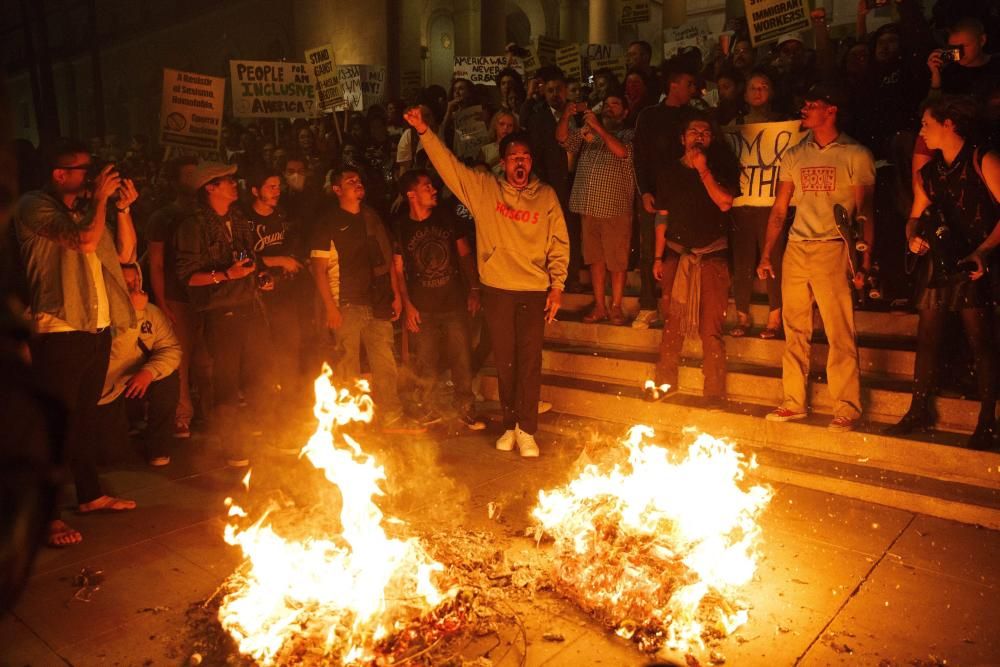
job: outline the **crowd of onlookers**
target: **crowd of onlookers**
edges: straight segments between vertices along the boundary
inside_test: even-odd
[[[202,424],[220,438],[228,464],[243,468],[263,443],[296,452],[300,443],[282,441],[282,424],[308,400],[309,379],[324,359],[342,382],[361,377],[366,359],[384,433],[418,433],[447,417],[475,431],[486,427],[476,408],[478,371],[493,352],[505,424],[497,448],[537,457],[536,431],[544,322],[554,320],[564,290],[594,294],[583,321],[664,330],[651,400],[670,399],[676,392],[684,336],[701,336],[707,408],[722,408],[726,399],[725,335],[785,339],[783,403],[767,419],[784,421],[806,417],[813,305],[819,308],[829,346],[827,378],[834,407],[833,430],[852,431],[862,414],[854,308],[920,311],[913,405],[894,433],[932,426],[932,397],[945,367],[971,366],[982,409],[971,447],[996,447],[995,265],[1000,167],[995,148],[1000,116],[1000,59],[989,54],[998,19],[989,7],[979,17],[939,2],[930,22],[914,0],[895,1],[896,20],[867,32],[868,3],[861,0],[855,38],[833,40],[821,9],[813,12],[811,34],[790,34],[757,49],[739,29],[723,50],[686,49],[657,65],[647,42],[628,44],[624,80],[604,68],[577,82],[550,64],[525,77],[512,63],[487,87],[461,79],[357,112],[292,121],[226,121],[218,155],[188,155],[135,136],[126,148],[114,137],[35,148],[17,143],[22,194],[12,226],[19,254],[20,295],[33,323],[30,354],[40,384],[69,408],[67,443],[81,512],[131,510],[134,502],[103,494],[95,469],[99,449],[142,425],[149,463],[169,465],[171,444]],[[807,138],[785,152],[773,201],[740,204],[741,166],[723,136],[736,125],[799,120]],[[970,357],[940,358],[949,312],[958,312]],[[54,519],[49,543],[75,544],[80,533]],[[630,269],[638,272],[639,313],[623,307]],[[756,323],[750,316],[755,284],[766,292],[767,317]],[[723,331],[731,294],[735,300],[736,324]]]

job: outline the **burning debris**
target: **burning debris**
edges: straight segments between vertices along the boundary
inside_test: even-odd
[[[762,485],[742,489],[745,471],[754,467],[732,445],[705,434],[698,435],[681,460],[674,460],[669,450],[646,442],[655,434],[649,427],[635,426],[622,444],[619,462],[609,465],[588,464],[579,476],[562,488],[539,494],[539,503],[533,514],[540,531],[554,539],[554,579],[558,590],[643,650],[653,652],[664,645],[679,650],[705,650],[704,637],[729,635],[747,621],[747,610],[734,601],[739,588],[754,577],[759,530],[755,520],[772,496]]]

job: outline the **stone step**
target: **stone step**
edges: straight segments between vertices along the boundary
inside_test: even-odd
[[[653,378],[657,356],[651,353],[624,351],[547,343],[543,353],[543,372],[570,377],[610,382],[640,389],[647,378]],[[727,395],[733,400],[772,407],[779,405],[783,395],[780,369],[730,361],[727,366]],[[896,422],[910,407],[910,382],[875,374],[862,373],[862,401],[866,420],[888,424]],[[938,429],[969,434],[975,427],[979,409],[978,402],[956,398],[937,397],[935,401]],[[700,395],[703,388],[703,377],[699,359],[683,359],[680,371],[680,388],[682,392]],[[809,400],[813,413],[832,414],[832,403],[824,376],[815,373],[810,380]]]
[[[657,353],[662,333],[660,329],[634,329],[606,324],[588,324],[578,320],[561,319],[546,325],[545,340],[557,343],[606,349]],[[859,356],[862,372],[881,375],[903,380],[912,378],[915,358],[912,341],[908,339],[879,337],[859,337]],[[741,338],[725,337],[727,358],[736,362],[780,368],[785,344],[781,339],[764,340],[752,334]],[[811,349],[812,367],[825,368],[828,350],[824,335],[816,334]],[[685,340],[682,355],[692,359],[702,359],[701,339],[689,337]]]
[[[648,424],[660,434],[676,435],[690,427],[731,440],[757,456],[763,477],[949,519],[1000,528],[1000,454],[964,449],[964,436],[939,431],[914,439],[888,437],[878,433],[882,425],[870,423],[851,433],[832,433],[825,428],[826,419],[816,416],[798,422],[778,423],[762,419],[768,407],[735,403],[725,411],[708,411],[702,407],[700,397],[684,395],[668,402],[650,403],[643,401],[641,390],[635,385],[596,381],[553,374],[543,375],[542,398],[555,405],[552,413],[540,417],[540,428],[563,438],[621,437],[629,425]],[[484,374],[481,388],[486,397],[496,399],[496,375]]]
[[[897,313],[857,310],[854,315],[858,335],[865,336],[915,337],[917,329],[917,315],[913,313]],[[562,298],[562,308],[568,311],[588,311],[594,303],[592,294],[574,293],[565,293]],[[766,323],[769,308],[766,304],[751,303],[751,318],[755,326],[760,327]],[[626,296],[623,302],[623,309],[631,319],[639,310],[638,297]],[[727,315],[727,322],[733,325],[736,321],[735,307],[731,299]],[[816,331],[822,331],[822,322],[817,311],[813,311]]]

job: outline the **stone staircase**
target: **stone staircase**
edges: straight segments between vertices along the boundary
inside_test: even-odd
[[[663,432],[678,432],[688,426],[739,442],[757,454],[763,476],[942,517],[1000,528],[1000,454],[965,450],[966,435],[974,428],[979,409],[978,402],[959,397],[936,398],[937,430],[912,439],[882,436],[883,427],[898,420],[909,406],[917,321],[917,315],[858,311],[856,315],[865,414],[863,427],[852,433],[830,433],[825,427],[832,407],[824,376],[827,347],[818,316],[812,351],[813,369],[810,385],[811,416],[804,422],[770,423],[762,417],[780,402],[783,340],[762,340],[753,333],[743,338],[725,338],[728,361],[727,392],[733,403],[730,410],[714,413],[701,407],[701,344],[697,339],[685,340],[680,378],[681,397],[667,402],[651,404],[642,400],[642,383],[653,374],[661,331],[583,323],[579,320],[592,304],[591,295],[565,294],[558,321],[547,325],[543,364],[542,398],[553,403],[556,415],[543,420],[543,428],[564,437],[579,437],[582,432],[598,431],[607,436],[623,433],[625,426],[644,422]],[[754,323],[765,322],[768,306],[754,304],[751,313]],[[495,399],[495,377],[485,377],[482,390]],[[638,309],[637,298],[627,297],[623,308],[632,316]],[[728,317],[736,318],[732,306]]]

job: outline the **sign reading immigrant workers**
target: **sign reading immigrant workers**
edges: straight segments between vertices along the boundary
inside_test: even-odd
[[[333,49],[331,45],[324,45],[305,52],[305,61],[312,69],[318,100],[318,106],[321,111],[332,111],[344,104],[344,98],[336,63]]]
[[[305,63],[231,60],[230,65],[234,116],[242,118],[262,118],[313,117],[317,115],[316,90],[310,66]]]
[[[474,84],[496,86],[496,76],[504,69],[510,67],[516,70],[523,76],[524,68],[519,61],[511,63],[507,55],[502,56],[455,56],[453,74],[454,78],[461,78],[470,80]]]
[[[225,79],[216,77],[164,68],[161,106],[159,144],[163,145],[212,151],[218,149],[221,134],[225,89]]]
[[[650,0],[623,0],[622,4],[621,25],[628,25],[648,22],[650,19]]]
[[[725,137],[738,157],[742,168],[740,187],[742,195],[734,199],[733,206],[771,206],[774,202],[778,184],[780,158],[787,149],[800,143],[807,133],[800,131],[800,120],[782,122],[747,124],[725,129]]]
[[[747,21],[753,46],[775,40],[780,36],[786,33],[802,30],[810,26],[809,8],[806,0],[744,0]]]

